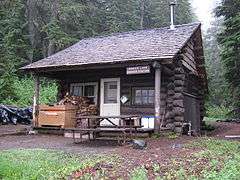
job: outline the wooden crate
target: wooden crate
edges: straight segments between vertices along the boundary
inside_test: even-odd
[[[75,126],[76,119],[75,118],[76,116],[77,106],[71,105],[58,105],[52,106],[44,105],[40,105],[39,109],[38,124],[39,127],[43,127],[52,126],[64,128],[71,128]]]

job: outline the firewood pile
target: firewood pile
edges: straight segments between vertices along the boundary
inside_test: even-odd
[[[77,111],[77,116],[86,116],[97,115],[98,113],[98,109],[96,105],[91,103],[90,99],[88,97],[72,96],[67,95],[57,104],[62,105],[64,105],[69,104],[78,106]],[[88,120],[78,119],[77,120],[76,125],[77,127],[86,128],[88,126],[87,121]]]
[[[86,97],[72,96],[71,96],[67,94],[63,99],[58,102],[58,105],[64,105],[68,104],[75,105],[79,106],[81,104],[85,104],[89,102],[86,100]]]
[[[79,104],[79,107],[77,112],[77,116],[87,116],[96,115],[98,114],[98,110],[96,105],[90,104],[89,104],[90,102],[88,98],[84,98],[81,104]],[[83,128],[87,128],[88,126],[88,124],[87,119],[77,119],[76,126],[77,124],[77,127]],[[93,122],[92,121],[90,125],[92,125]]]

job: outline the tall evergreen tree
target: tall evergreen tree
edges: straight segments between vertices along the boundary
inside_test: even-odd
[[[230,100],[228,97],[229,92],[228,91],[228,84],[225,79],[224,74],[224,69],[223,64],[220,58],[220,53],[221,49],[217,41],[217,34],[221,32],[222,26],[222,18],[218,18],[214,20],[204,36],[204,49],[205,59],[208,76],[209,97],[208,101],[210,106],[225,106],[229,104]]]
[[[15,97],[13,82],[16,76],[16,69],[23,65],[28,64],[46,57],[58,51],[67,47],[81,39],[99,35],[104,35],[115,32],[120,32],[158,27],[168,26],[170,21],[170,10],[169,6],[170,0],[94,0],[5,0],[0,1],[0,103],[3,98]],[[192,18],[191,8],[188,0],[178,0],[176,8],[176,24],[191,22]]]
[[[239,12],[240,6],[240,1],[238,0],[223,0],[222,4],[217,8],[216,15],[219,17],[223,16],[224,19],[223,28],[222,32],[219,35],[219,42],[222,47],[221,56],[221,58],[225,68],[225,75],[226,79],[229,83],[232,91],[232,95],[234,100],[234,105],[240,107],[240,75],[239,77],[240,71],[240,10]]]
[[[25,19],[24,18],[24,7],[20,0],[15,0],[11,1],[3,1],[0,7],[0,101],[5,98],[15,98],[14,90],[13,87],[14,73],[17,67],[19,67],[27,58],[27,54],[29,46],[28,41],[26,37],[26,33],[24,30]]]

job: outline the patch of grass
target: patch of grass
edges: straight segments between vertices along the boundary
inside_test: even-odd
[[[133,180],[144,180],[148,179],[147,176],[147,170],[143,167],[138,167],[137,169],[136,167],[130,175],[130,179]]]
[[[167,138],[171,139],[175,139],[179,137],[179,134],[174,132],[168,132],[170,133],[166,134]]]
[[[154,133],[152,136],[152,138],[156,139],[160,139],[158,138],[162,137],[164,136],[160,133]]]
[[[64,179],[68,176],[73,172],[87,167],[91,167],[98,163],[108,159],[105,157],[90,157],[92,158],[78,156],[78,155],[56,151],[50,150],[35,149],[33,150],[20,149],[22,150],[9,150],[0,152],[0,179],[8,179],[10,180],[15,179],[19,180],[50,179]]]
[[[160,172],[160,168],[159,164],[153,164],[153,172],[156,173]]]
[[[174,132],[163,132],[161,133],[155,133],[151,136],[153,137],[151,138],[158,139],[162,137],[165,137],[169,139],[175,139],[179,137],[179,134]]]
[[[196,143],[197,146],[204,147],[208,150],[204,151],[203,150],[202,156],[203,156],[207,157],[210,161],[210,166],[204,171],[203,175],[203,179],[208,179],[206,180],[215,179],[226,179],[231,180],[240,179],[240,143],[238,142],[222,140],[210,139],[206,139]]]

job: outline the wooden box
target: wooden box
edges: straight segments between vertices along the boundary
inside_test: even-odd
[[[71,128],[75,126],[76,119],[75,118],[76,116],[77,106],[71,105],[58,105],[52,106],[44,105],[40,105],[39,107],[38,126],[41,127],[48,127],[46,126],[52,127],[50,126],[56,127],[67,128]]]

